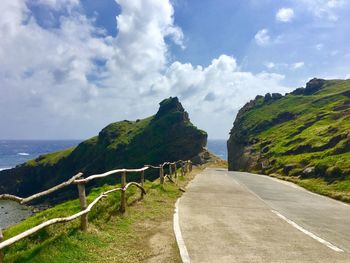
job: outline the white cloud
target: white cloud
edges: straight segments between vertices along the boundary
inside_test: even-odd
[[[213,59],[211,63],[208,67],[194,66],[190,64],[183,64],[179,62],[173,63],[158,86],[169,87],[171,94],[177,94],[184,103],[185,108],[188,109],[194,122],[208,131],[210,136],[217,137],[225,137],[231,127],[236,113],[245,103],[259,94],[265,94],[268,92],[288,92],[291,90],[281,84],[285,76],[279,74],[262,72],[258,74],[254,74],[250,72],[242,71],[238,67],[234,58],[226,55],[221,55],[217,59]]]
[[[269,30],[265,28],[264,28],[260,30],[255,34],[254,39],[255,43],[260,46],[267,46],[272,45],[283,44],[285,41],[285,37],[287,37],[283,34],[280,34],[276,36],[272,37],[270,34]]]
[[[2,35],[6,34],[10,36],[16,33],[16,32],[20,26],[24,19],[26,19],[26,7],[23,1],[18,0],[14,0],[12,1],[0,1],[1,16],[0,17],[0,34],[3,34]]]
[[[269,69],[272,69],[276,67],[275,63],[271,62],[267,62],[266,64],[265,62],[265,66]]]
[[[34,3],[38,5],[45,5],[56,10],[60,9],[65,8],[69,9],[79,5],[80,0],[36,0]]]
[[[305,65],[305,63],[301,61],[300,62],[290,63],[280,63],[270,62],[264,63],[264,66],[268,69],[270,70],[281,71],[285,72],[287,70],[295,70],[303,68]]]
[[[343,0],[300,0],[300,3],[308,9],[315,17],[320,18],[325,18],[329,20],[330,21],[337,21],[338,19],[337,11],[341,8],[347,4],[347,2]]]
[[[174,27],[174,26],[172,27],[168,27],[165,33],[172,38],[173,41],[183,49],[185,49],[185,46],[183,41],[184,37],[182,30],[178,27]]]
[[[280,21],[281,22],[290,22],[294,17],[294,10],[291,8],[280,8],[276,14],[276,20]]]
[[[328,8],[335,8],[342,7],[345,3],[345,1],[343,0],[329,0],[325,2],[327,3],[326,4]]]
[[[304,62],[297,62],[292,64],[291,65],[291,69],[295,69],[294,70],[302,68],[306,65],[305,64]]]
[[[271,40],[268,29],[264,28],[264,29],[259,30],[256,34],[254,38],[257,44],[261,46],[264,46],[270,43],[270,38]]]
[[[174,23],[173,8],[169,1],[139,0],[140,1],[118,0],[121,10],[116,22],[118,33],[116,37],[108,36],[80,11],[77,1],[66,1],[77,6],[60,19],[60,27],[54,30],[46,29],[39,26],[23,0],[0,1],[1,14],[0,21],[0,61],[7,61],[0,64],[0,123],[6,123],[0,132],[0,137],[25,138],[80,138],[92,135],[108,123],[122,119],[134,119],[153,114],[157,108],[157,102],[169,96],[179,96],[192,117],[193,121],[216,137],[226,136],[233,120],[234,115],[243,104],[257,95],[269,92],[285,92],[290,90],[281,84],[284,76],[272,73],[254,73],[241,71],[234,57],[227,55],[222,55],[215,59],[206,67],[178,62],[169,63],[169,49],[164,39],[170,37],[177,44],[183,47],[183,32]],[[271,40],[265,28],[256,39],[261,44],[266,44]],[[55,8],[60,8],[60,1],[45,0],[45,5]]]

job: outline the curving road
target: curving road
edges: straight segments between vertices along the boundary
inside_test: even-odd
[[[190,184],[187,191],[179,201],[178,206],[179,225],[184,243],[180,248],[184,261],[188,263],[187,255],[191,262],[242,262],[350,262],[350,206],[346,204],[321,196],[309,192],[293,184],[264,176],[240,172],[229,172],[224,169],[207,169],[196,177]]]

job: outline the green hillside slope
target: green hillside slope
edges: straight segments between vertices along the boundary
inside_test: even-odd
[[[177,98],[170,98],[161,102],[157,114],[145,119],[133,121],[124,121],[113,123],[104,128],[97,136],[80,143],[77,147],[41,156],[9,170],[0,171],[0,193],[9,193],[21,196],[27,196],[49,188],[66,180],[78,172],[83,172],[85,176],[117,168],[137,168],[149,163],[155,165],[167,161],[192,159],[202,152],[207,140],[207,134],[194,126],[190,121],[188,115]],[[72,197],[76,197],[76,189],[65,188],[63,192],[57,193],[46,201],[52,202],[52,200],[58,201]],[[146,178],[152,179],[158,175],[147,172]],[[100,180],[100,185],[107,182]],[[107,180],[117,180],[108,178]]]
[[[320,193],[324,193],[343,200],[350,200],[350,80],[328,80],[314,79],[307,83],[306,88],[300,88],[285,96],[278,94],[259,96],[245,105],[238,113],[228,141],[228,153],[229,169],[259,172],[265,174],[278,174]]]
[[[67,223],[50,226],[4,249],[5,258],[4,262],[23,263],[38,263],[49,262],[54,263],[119,262],[127,263],[144,262],[181,262],[172,226],[172,222],[175,201],[183,194],[178,187],[184,188],[191,179],[205,168],[197,166],[192,172],[177,178],[178,185],[167,182],[161,186],[158,180],[145,182],[146,195],[140,201],[140,191],[136,188],[129,188],[127,192],[127,213],[123,214],[119,212],[120,198],[120,192],[116,192],[101,200],[90,212],[87,232],[80,231],[80,220],[78,219]],[[50,219],[72,215],[80,211],[79,200],[72,200],[60,204],[32,216],[20,223],[5,230],[3,235],[7,239]],[[89,204],[102,193],[116,187],[111,185],[93,188],[87,198]]]

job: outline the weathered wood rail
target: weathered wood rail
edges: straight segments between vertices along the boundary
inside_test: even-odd
[[[5,240],[4,239],[1,229],[0,230],[0,263],[2,263],[4,255],[3,249],[39,231],[44,228],[55,224],[69,222],[78,218],[80,218],[80,228],[82,231],[86,231],[88,227],[88,214],[95,205],[102,199],[112,192],[121,191],[120,204],[119,209],[122,214],[126,211],[126,191],[131,186],[135,186],[140,189],[142,199],[146,193],[144,186],[145,177],[144,176],[145,171],[149,169],[159,169],[159,174],[160,184],[163,185],[166,177],[174,184],[173,175],[176,179],[178,170],[179,168],[182,176],[192,171],[192,162],[180,160],[175,162],[165,162],[159,166],[147,165],[139,169],[119,169],[113,170],[100,174],[93,175],[83,178],[83,173],[78,173],[65,182],[64,182],[49,189],[25,198],[20,197],[8,194],[0,194],[0,200],[9,200],[17,202],[24,205],[34,200],[47,195],[71,185],[77,185],[81,211],[73,215],[66,217],[50,219],[15,236]],[[93,180],[102,178],[119,173],[121,174],[121,187],[112,189],[102,193],[88,205],[86,195],[86,184]],[[140,183],[134,182],[126,182],[127,173],[140,173]],[[169,174],[164,174],[164,167],[168,166]]]

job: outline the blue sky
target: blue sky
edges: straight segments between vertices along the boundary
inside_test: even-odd
[[[305,80],[312,76],[337,77],[346,77],[349,73],[350,56],[349,33],[350,29],[349,4],[339,1],[319,1],[318,8],[325,10],[316,10],[313,1],[278,1],[229,1],[221,0],[217,1],[179,1],[175,5],[175,23],[181,27],[186,37],[186,50],[178,50],[174,52],[179,61],[205,65],[209,63],[211,59],[225,53],[235,57],[243,70],[255,72],[265,71],[282,73],[286,75],[286,83],[291,86],[304,85]],[[253,37],[262,29],[266,29],[270,38],[270,43],[263,45],[258,45]],[[293,16],[286,22],[276,19],[276,14],[283,8],[293,10]],[[297,71],[292,67],[287,68],[286,64],[291,65],[302,61],[305,65]],[[268,63],[276,64],[273,68],[267,67]]]
[[[5,0],[0,2],[2,13],[0,20],[0,93],[0,122],[4,125],[0,132],[0,139],[49,139],[86,138],[94,135],[108,123],[120,120],[141,118],[155,113],[161,100],[170,96],[178,96],[195,124],[208,132],[211,138],[226,138],[239,108],[257,95],[272,92],[284,93],[304,85],[311,78],[350,78],[350,2],[345,0],[293,0],[285,1],[263,0],[244,0],[239,1],[211,0],[116,0]]]

